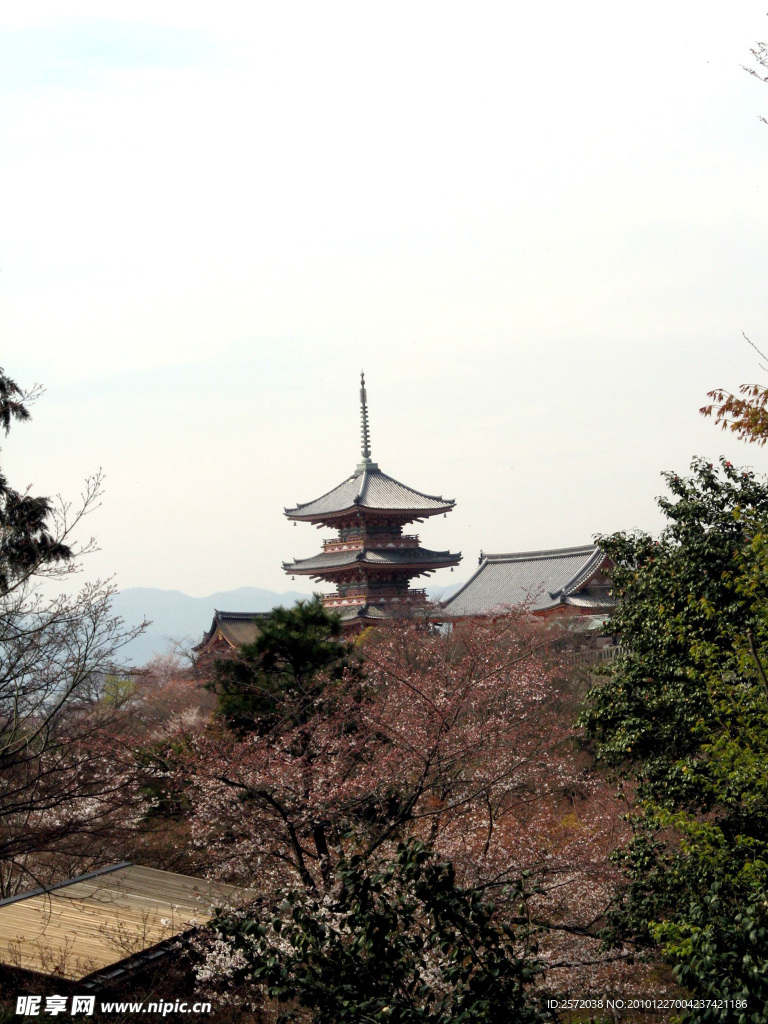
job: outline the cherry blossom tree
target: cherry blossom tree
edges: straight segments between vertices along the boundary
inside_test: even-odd
[[[600,935],[620,877],[610,853],[626,838],[625,802],[591,772],[591,760],[580,748],[571,725],[577,713],[558,652],[563,636],[518,608],[493,620],[462,625],[449,635],[436,635],[427,623],[401,623],[361,639],[362,671],[315,686],[311,714],[297,715],[290,691],[284,692],[279,713],[272,706],[270,729],[237,737],[223,727],[194,738],[186,768],[194,839],[217,863],[218,873],[259,889],[271,914],[288,900],[318,907],[338,889],[340,867],[356,858],[372,876],[394,862],[399,843],[419,841],[450,865],[459,885],[494,902],[499,920],[526,934],[537,932],[537,957],[545,971],[535,983],[544,991],[591,993],[642,991],[647,969],[632,968],[634,983],[627,973],[633,949],[602,950]],[[531,882],[523,911],[515,896],[525,878]],[[219,939],[213,959],[219,964],[228,959]]]
[[[527,923],[516,929],[498,922],[493,903],[457,884],[452,864],[441,861],[417,839],[399,845],[393,860],[373,874],[359,855],[334,864],[335,885],[324,895],[300,889],[287,892],[279,906],[267,912],[236,911],[219,920],[219,940],[210,946],[198,969],[199,979],[247,991],[249,981],[281,1003],[288,998],[311,1012],[313,1024],[355,1024],[393,1021],[399,1024],[541,1024],[552,1019],[534,985],[538,972],[535,932]],[[524,909],[530,896],[524,884],[514,887],[514,901]],[[281,1016],[278,1020],[297,1020],[295,1012]]]
[[[500,822],[510,815],[529,815],[542,796],[564,791],[574,777],[564,747],[568,732],[561,692],[554,686],[550,639],[522,614],[459,630],[451,636],[434,635],[427,624],[400,623],[363,641],[364,676],[350,672],[317,688],[310,713],[295,714],[295,705],[304,695],[285,691],[269,730],[237,738],[223,730],[213,731],[196,742],[194,760],[195,826],[197,841],[220,850],[223,871],[238,876],[258,872],[294,873],[308,889],[318,886],[351,829],[366,856],[409,831],[450,852],[460,848],[487,874],[504,873],[504,863],[495,841]]]
[[[7,896],[28,884],[66,875],[76,863],[81,870],[103,857],[109,859],[108,840],[133,820],[126,810],[136,808],[135,762],[125,740],[124,717],[114,702],[105,699],[105,681],[112,675],[122,649],[144,626],[128,630],[110,608],[114,587],[109,581],[86,584],[72,594],[69,584],[80,567],[80,557],[95,547],[92,540],[80,546],[74,538],[85,517],[100,505],[101,475],[89,479],[78,504],[16,492],[0,471],[0,894]],[[0,428],[29,420],[28,403],[40,394],[39,388],[25,392],[0,369]]]

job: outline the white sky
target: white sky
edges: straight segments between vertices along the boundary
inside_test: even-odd
[[[284,522],[282,507],[315,498],[350,474],[359,458],[358,373],[366,369],[375,457],[384,470],[412,487],[458,499],[453,514],[420,526],[424,546],[464,551],[458,575],[436,574],[438,585],[465,579],[479,552],[581,544],[597,532],[660,526],[655,504],[662,469],[685,471],[694,453],[766,467],[767,454],[725,437],[696,413],[710,388],[766,379],[741,331],[768,352],[765,159],[768,148],[768,89],[742,71],[755,40],[768,36],[764,2],[522,2],[255,3],[81,2],[27,3],[0,12],[0,362],[19,383],[43,382],[48,388],[30,423],[3,441],[2,463],[13,485],[75,496],[85,475],[102,465],[107,475],[107,498],[91,524],[102,545],[89,571],[117,575],[119,586],[156,586],[200,595],[241,585],[289,589],[281,560],[314,554],[324,533]]]

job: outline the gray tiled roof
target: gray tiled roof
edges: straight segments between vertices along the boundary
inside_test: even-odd
[[[322,572],[328,570],[357,564],[406,567],[413,566],[436,567],[457,564],[461,558],[460,554],[447,551],[434,551],[418,547],[403,548],[359,549],[324,552],[318,555],[283,564],[283,569],[287,572]]]
[[[379,470],[376,464],[358,466],[354,474],[326,494],[313,501],[285,510],[285,514],[290,518],[315,519],[336,514],[359,507],[380,510],[412,511],[424,516],[446,512],[453,508],[454,501],[440,497],[428,495],[408,487]]]
[[[610,610],[614,605],[606,586],[588,585],[606,560],[603,553],[595,544],[578,547],[504,554],[481,554],[481,564],[472,577],[442,607],[449,616],[468,616],[485,614],[501,607],[526,605],[534,611],[540,611],[563,604],[579,607]]]
[[[347,622],[359,619],[387,620],[407,618],[411,610],[407,604],[396,606],[388,603],[380,606],[372,603],[368,603],[359,605],[344,607],[340,609],[329,609],[337,614],[342,622]]]
[[[386,606],[380,608],[375,605],[364,604],[338,609],[333,609],[339,616],[342,622],[347,622],[356,619],[366,618],[381,619],[386,619],[392,617],[391,614],[387,614],[388,610]]]
[[[268,612],[255,612],[251,613],[237,612],[230,612],[215,610],[211,626],[194,650],[202,649],[214,636],[218,631],[224,639],[234,647],[239,647],[246,643],[254,642],[258,634],[258,627],[257,620],[268,615]]]

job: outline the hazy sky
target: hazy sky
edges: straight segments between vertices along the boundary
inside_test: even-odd
[[[744,73],[751,45],[768,35],[764,0],[611,2],[332,2],[183,3],[104,0],[45,4],[28,1],[0,13],[0,296],[3,366],[20,382],[47,385],[31,422],[4,441],[2,461],[13,485],[76,497],[83,477],[101,465],[107,474],[107,498],[90,525],[102,544],[89,572],[116,573],[119,586],[157,586],[199,595],[238,586],[290,587],[280,562],[316,553],[323,533],[284,521],[282,508],[316,497],[348,476],[359,459],[358,374],[367,371],[374,458],[387,473],[412,486],[458,500],[452,515],[420,526],[424,546],[463,551],[463,566],[432,578],[441,585],[467,578],[479,553],[581,544],[598,531],[660,526],[654,502],[663,468],[685,471],[694,453],[768,467],[768,453],[729,440],[696,413],[711,388],[767,379],[741,331],[768,352],[766,175],[768,88]]]

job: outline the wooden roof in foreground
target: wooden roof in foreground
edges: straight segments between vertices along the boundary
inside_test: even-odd
[[[217,907],[242,904],[255,896],[253,892],[222,883],[126,863],[67,881],[47,890],[37,890],[0,902],[0,964],[77,981],[116,965],[210,921]]]

